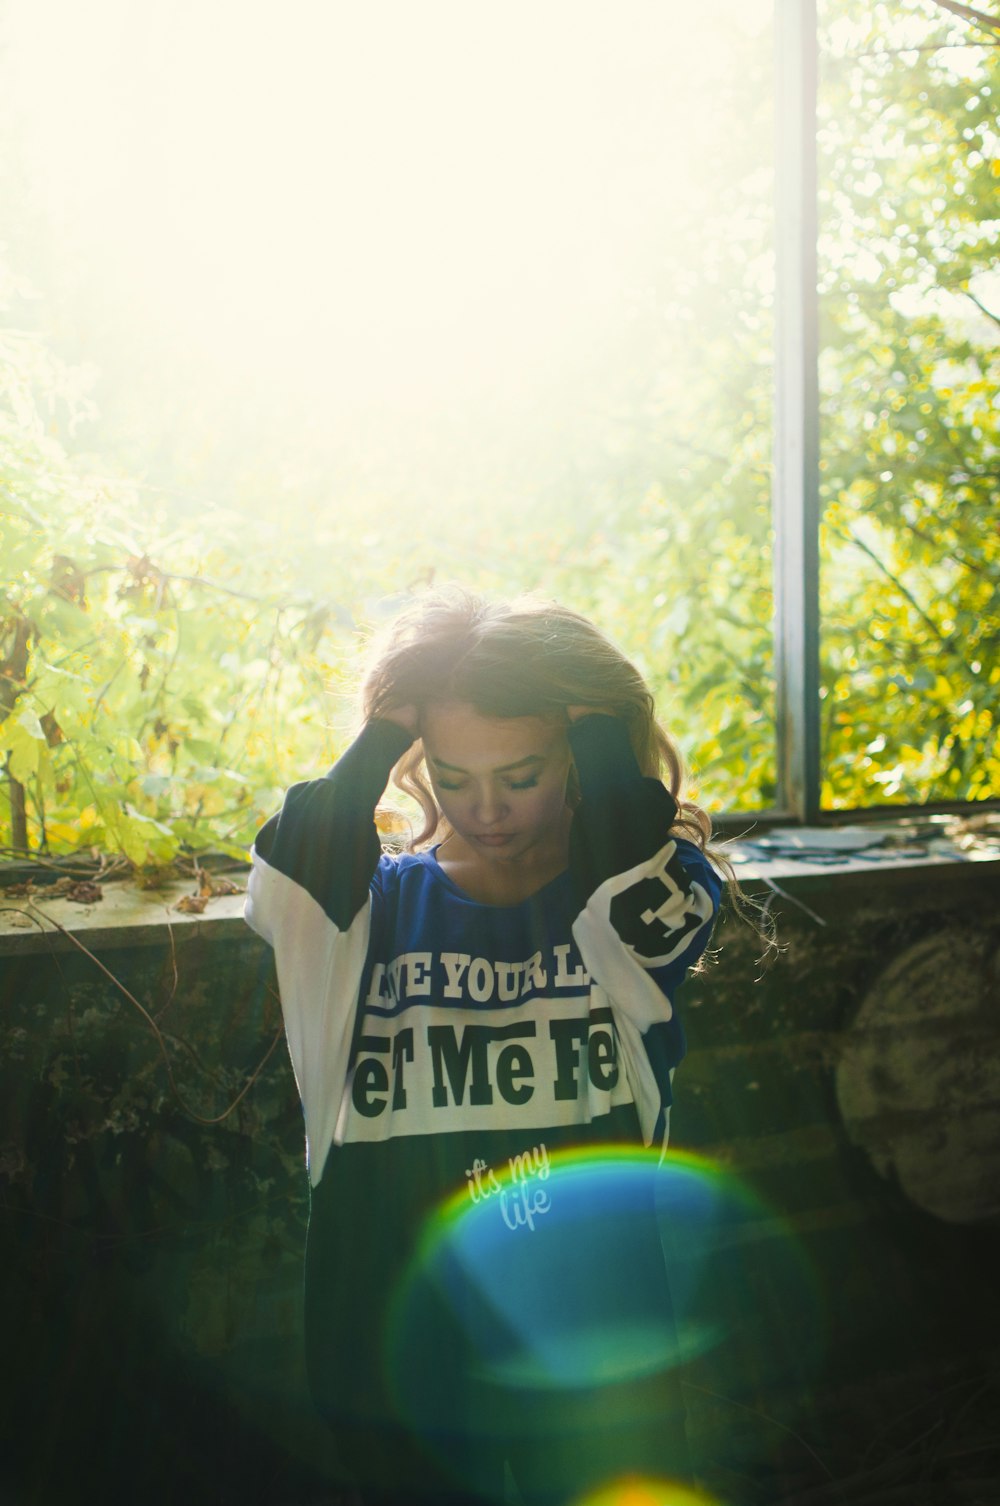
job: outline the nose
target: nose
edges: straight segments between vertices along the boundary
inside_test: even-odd
[[[506,813],[506,803],[503,791],[490,786],[486,786],[477,791],[474,813],[476,819],[484,827],[489,827],[502,821]]]

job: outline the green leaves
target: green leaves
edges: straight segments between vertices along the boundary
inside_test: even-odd
[[[273,802],[313,759],[325,768],[335,757],[326,716],[299,723],[298,706],[317,699],[317,674],[312,654],[295,643],[291,623],[302,623],[301,604],[286,606],[281,565],[256,568],[251,537],[244,557],[214,561],[218,574],[203,573],[204,527],[190,541],[154,518],[136,555],[135,529],[127,519],[141,512],[127,486],[101,490],[99,514],[93,512],[97,489],[75,462],[25,419],[21,389],[16,432],[0,427],[0,550],[15,564],[0,603],[0,683],[6,690],[0,742],[11,790],[23,788],[29,849],[60,853],[93,846],[124,857],[137,868],[163,867],[184,851],[222,850],[243,856],[265,811],[254,806],[255,788]],[[0,844],[10,847],[16,838],[12,804],[0,802]],[[326,660],[337,662],[348,639],[341,625],[339,642],[323,641]],[[45,512],[23,502],[25,480],[33,500],[45,494]],[[285,721],[297,727],[294,739],[280,736]],[[317,619],[312,619],[308,639],[319,645]],[[339,622],[335,612],[323,611],[322,626]]]
[[[0,727],[0,751],[9,753],[7,764],[9,775],[23,784],[31,777],[37,774],[44,758],[45,736],[37,712],[26,706],[19,714],[10,716]]]
[[[995,258],[996,187],[986,158],[996,147],[997,50],[938,9],[913,1],[902,7],[829,4],[820,121],[823,304],[822,421],[823,485],[822,582],[825,796],[830,805],[974,799],[1000,795],[994,692],[983,667],[996,664],[1000,642],[1000,538],[996,525],[1000,425],[997,327],[970,294]]]
[[[564,471],[536,495],[527,484],[519,505],[451,507],[436,534],[415,502],[398,528],[377,487],[350,507],[314,476],[314,516],[287,492],[288,516],[259,523],[215,511],[188,522],[121,482],[106,482],[61,447],[45,416],[85,408],[87,392],[41,343],[0,335],[0,745],[8,791],[23,789],[31,851],[99,847],[143,869],[214,848],[241,857],[288,784],[329,767],[351,731],[358,652],[367,629],[424,582],[448,577],[497,593],[539,588],[594,618],[639,664],[692,771],[695,796],[712,808],[760,809],[773,799],[776,780],[772,621],[770,185],[766,168],[738,141],[715,219],[686,231],[703,250],[673,281],[636,291],[636,323],[655,333],[633,352],[604,412],[580,416],[603,434],[604,460],[580,465],[569,440]],[[1000,51],[924,0],[828,0],[824,12],[819,145],[821,193],[822,726],[827,806],[1000,796],[1000,537],[996,478],[1000,469],[1000,312],[995,275]],[[768,134],[766,91],[751,69],[743,111],[748,141]],[[0,798],[0,846],[13,843],[13,802]]]

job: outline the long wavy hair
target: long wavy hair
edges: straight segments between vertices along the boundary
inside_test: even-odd
[[[436,700],[469,703],[480,715],[494,717],[564,717],[567,706],[594,706],[613,712],[624,721],[641,772],[663,780],[678,801],[677,828],[703,848],[712,830],[709,818],[695,803],[681,799],[685,768],[676,745],[656,720],[653,697],[640,672],[589,619],[555,602],[529,595],[508,601],[484,599],[454,587],[421,594],[375,642],[361,686],[361,712],[366,721],[405,705],[424,706]],[[446,824],[431,790],[419,737],[392,771],[394,784],[419,802],[425,825],[408,843],[413,849],[424,845]],[[570,800],[578,794],[570,784]]]
[[[766,954],[776,950],[774,923],[767,908],[744,894],[726,855],[711,845],[711,817],[683,794],[685,770],[680,750],[656,718],[654,698],[642,675],[622,651],[587,618],[556,602],[531,594],[508,600],[480,597],[455,586],[421,592],[372,642],[361,684],[360,713],[365,722],[407,705],[422,708],[435,700],[468,703],[479,715],[502,718],[524,716],[564,718],[569,706],[590,706],[612,712],[624,721],[641,773],[662,780],[677,801],[678,813],[671,831],[695,843],[725,876],[733,906],[761,936]],[[403,844],[411,851],[451,831],[435,800],[426,767],[422,742],[418,736],[391,772],[392,784],[419,803],[424,825]],[[573,770],[566,795],[572,806],[580,797]]]

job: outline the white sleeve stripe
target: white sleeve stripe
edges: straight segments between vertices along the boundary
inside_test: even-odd
[[[591,895],[582,913],[610,929],[617,945],[627,951],[638,966],[648,969],[662,967],[676,961],[694,946],[696,956],[701,950],[695,943],[703,929],[714,920],[715,910],[713,899],[702,883],[685,872],[675,842],[671,840],[648,860],[606,880]],[[620,934],[612,914],[628,915],[633,930],[641,929],[641,950]]]
[[[304,1113],[310,1183],[318,1184],[335,1134],[348,1072],[358,994],[367,955],[371,914],[370,900],[363,906],[346,932],[341,932],[308,892],[256,854],[248,885],[246,919],[269,942],[262,914],[276,939],[275,958],[287,1043]]]

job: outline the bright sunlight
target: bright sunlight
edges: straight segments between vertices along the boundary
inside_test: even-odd
[[[189,404],[268,400],[298,427],[361,430],[371,414],[377,445],[443,420],[479,445],[486,427],[558,426],[560,412],[608,402],[612,365],[636,364],[650,287],[683,289],[738,146],[726,70],[739,77],[742,44],[765,31],[771,7],[724,2],[706,11],[643,0],[625,5],[518,0],[501,8],[459,0],[364,5],[183,0],[167,9],[119,0],[10,0],[3,41],[17,164],[30,208],[11,241],[16,260],[55,307],[72,354],[99,367],[109,424],[139,384],[151,409],[186,382]]]

